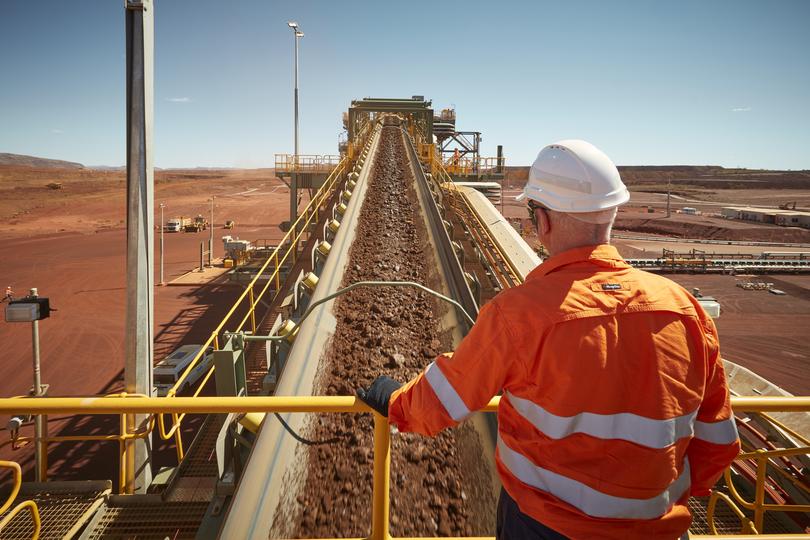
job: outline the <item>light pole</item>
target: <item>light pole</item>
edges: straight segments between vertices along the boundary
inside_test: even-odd
[[[290,226],[294,223],[297,218],[297,187],[297,169],[299,158],[299,100],[298,77],[298,39],[304,37],[303,32],[295,21],[290,21],[287,23],[294,33],[294,150],[293,171],[291,176],[290,195]]]
[[[216,196],[212,195],[211,200],[211,217],[209,225],[210,229],[209,246],[209,266],[213,266],[213,256],[214,234],[214,205],[215,197]]]
[[[10,298],[5,310],[5,322],[32,322],[33,384],[31,395],[35,397],[41,397],[45,395],[49,386],[41,383],[40,358],[39,320],[50,317],[50,299],[38,296],[38,288],[31,288],[28,296],[18,300]],[[41,414],[34,416],[35,430],[35,481],[42,482],[47,478],[47,416]],[[25,417],[18,415],[11,418],[8,424],[8,429],[13,432],[17,431],[25,421]]]
[[[42,415],[35,416],[35,459],[36,465],[35,480],[39,482],[43,482],[46,475],[45,454],[43,442],[46,428],[45,419]],[[32,321],[33,374],[33,397],[39,397],[43,395],[41,381],[40,362],[39,319]],[[35,300],[38,296],[38,292],[37,288],[31,288],[29,297]]]
[[[160,280],[159,285],[163,286],[165,285],[164,276],[164,227],[165,229],[164,212],[165,204],[161,202],[159,205],[160,209],[160,240],[159,244],[160,250]]]
[[[287,23],[294,33],[294,107],[294,120],[295,124],[294,129],[294,143],[295,165],[297,163],[299,152],[299,99],[298,76],[298,39],[304,37],[304,33],[300,29],[297,22],[291,21]]]

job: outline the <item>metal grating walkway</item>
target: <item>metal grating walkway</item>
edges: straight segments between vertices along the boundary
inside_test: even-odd
[[[711,534],[707,520],[708,497],[691,497],[687,503],[692,514],[692,523],[689,531],[693,534]],[[715,526],[719,534],[741,534],[741,523],[739,518],[729,509],[728,505],[721,500],[717,504],[714,517]],[[783,521],[779,520],[775,512],[766,512],[764,522],[764,534],[784,534],[798,532],[804,532],[797,529],[789,529]],[[743,508],[744,513],[750,518],[754,517],[751,513]]]
[[[184,477],[218,477],[218,467],[215,452],[217,437],[224,421],[225,415],[212,414],[207,416],[200,428],[192,444],[179,467],[178,475]]]
[[[152,503],[131,504],[105,507],[103,513],[95,519],[91,525],[92,529],[86,532],[83,538],[92,539],[133,539],[144,540],[148,539],[163,540],[167,538],[174,539],[194,539],[208,507],[208,502],[161,502],[156,504]]]
[[[41,519],[41,539],[54,539],[71,538],[92,516],[96,510],[103,502],[103,496],[110,492],[111,483],[102,481],[92,481],[88,482],[60,482],[24,484],[14,504],[27,500],[34,500],[38,507]],[[28,512],[24,511],[19,514],[4,528],[0,537],[4,540],[29,539],[33,537],[33,523]]]

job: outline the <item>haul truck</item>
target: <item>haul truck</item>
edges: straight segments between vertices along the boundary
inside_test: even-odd
[[[185,230],[192,222],[191,218],[180,217],[178,218],[172,218],[168,220],[166,230],[169,232],[180,232]]]

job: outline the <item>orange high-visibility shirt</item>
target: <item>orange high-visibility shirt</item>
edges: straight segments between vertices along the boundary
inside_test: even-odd
[[[388,419],[401,430],[432,435],[461,421],[500,392],[496,465],[504,487],[524,513],[570,538],[675,539],[689,528],[691,518],[686,503],[689,495],[705,495],[740,450],[714,324],[692,295],[669,279],[631,268],[610,244],[573,249],[551,257],[530,273],[524,284],[502,292],[482,308],[474,326],[452,355],[440,355],[425,371],[391,396]]]

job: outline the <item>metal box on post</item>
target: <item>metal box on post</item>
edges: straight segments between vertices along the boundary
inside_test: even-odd
[[[216,389],[218,396],[242,396],[247,394],[245,365],[244,354],[244,347],[240,339],[232,337],[227,340],[223,349],[214,351],[214,358]]]

